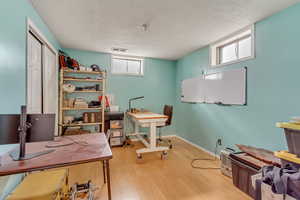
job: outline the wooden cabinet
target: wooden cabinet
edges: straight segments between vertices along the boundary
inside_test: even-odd
[[[109,136],[110,145],[113,147],[116,146],[123,146],[123,145],[125,141],[124,122],[124,113],[122,112],[108,112],[106,113],[105,114],[105,131]]]

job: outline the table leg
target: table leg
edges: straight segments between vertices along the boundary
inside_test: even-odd
[[[151,123],[150,126],[150,148],[154,149],[155,147],[156,149],[156,123]]]
[[[105,164],[106,166],[105,161],[102,161],[103,165],[103,172],[104,184],[106,184],[106,169]]]
[[[111,190],[110,177],[110,173],[109,160],[106,160],[106,166],[107,178],[107,182],[108,196],[108,200],[111,200],[112,199],[111,194]]]
[[[135,122],[134,125],[134,133],[137,134],[139,133],[139,126],[137,122]]]

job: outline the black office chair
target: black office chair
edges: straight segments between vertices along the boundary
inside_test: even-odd
[[[163,139],[162,138],[161,134],[161,130],[163,127],[170,126],[172,121],[173,111],[173,106],[169,105],[165,105],[164,108],[163,114],[167,116],[168,116],[168,118],[165,124],[165,126],[160,126],[156,127],[159,129],[159,134],[158,143],[166,143],[168,144],[170,149],[172,149],[173,146],[170,139],[165,140]]]

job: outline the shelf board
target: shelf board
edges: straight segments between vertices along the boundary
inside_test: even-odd
[[[84,82],[101,82],[104,80],[102,79],[98,79],[100,80],[94,79],[80,79],[68,78],[64,78],[63,81],[69,81]]]
[[[96,123],[82,123],[78,124],[74,123],[75,124],[60,124],[60,126],[68,127],[81,126],[91,126],[102,125],[102,123],[100,122]]]
[[[94,107],[96,108],[63,108],[61,109],[67,111],[72,110],[76,110],[74,111],[79,110],[99,110],[103,109],[100,107]]]
[[[70,73],[85,74],[93,74],[98,75],[106,73],[104,72],[87,71],[83,71],[69,70],[63,70],[64,73]]]
[[[84,91],[80,91],[66,92],[64,90],[64,93],[103,93],[103,90],[98,91],[90,90],[82,90]]]

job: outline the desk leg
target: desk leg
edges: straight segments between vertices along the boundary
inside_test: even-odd
[[[157,143],[156,136],[156,123],[151,123],[150,126],[150,148],[152,149],[156,148],[156,141]]]
[[[103,165],[103,172],[104,184],[106,184],[106,166],[104,165],[106,165],[105,161],[102,161]]]
[[[107,160],[105,161],[106,165],[105,163],[106,168],[107,178],[107,182],[108,196],[108,200],[111,200],[112,199],[111,194],[111,190],[110,177],[110,173],[109,160]]]
[[[134,125],[134,132],[135,134],[139,134],[139,126],[137,122],[135,122]]]

